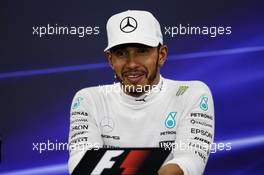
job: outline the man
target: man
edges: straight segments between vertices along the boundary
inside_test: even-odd
[[[114,15],[108,20],[107,25],[108,46],[104,50],[110,65],[119,83],[108,85],[101,87],[93,87],[82,89],[75,95],[72,106],[71,113],[71,126],[69,144],[77,147],[82,144],[90,144],[108,148],[115,147],[163,147],[166,145],[171,145],[173,153],[169,159],[160,169],[158,175],[198,175],[202,174],[208,159],[210,151],[210,146],[213,141],[214,133],[214,111],[213,100],[209,89],[204,83],[197,81],[175,81],[163,78],[159,72],[166,59],[168,50],[166,45],[163,44],[163,39],[159,23],[151,13],[144,11],[129,10],[124,12]],[[76,166],[85,153],[85,150],[72,149],[70,153],[69,167],[71,173]]]

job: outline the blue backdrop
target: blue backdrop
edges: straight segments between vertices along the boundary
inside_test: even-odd
[[[264,72],[264,22],[263,3],[256,1],[163,1],[93,1],[36,1],[30,0],[25,2],[19,1],[1,1],[1,24],[0,89],[1,105],[0,126],[0,136],[2,140],[2,159],[0,165],[0,174],[11,175],[38,175],[43,174],[60,175],[67,174],[67,164],[68,154],[67,150],[48,150],[42,151],[34,149],[34,145],[41,142],[46,143],[51,142],[55,144],[67,142],[69,127],[69,113],[72,97],[81,88],[106,84],[114,81],[113,74],[106,62],[103,51],[106,45],[105,23],[112,14],[129,9],[139,9],[151,11],[159,20],[163,31],[165,26],[179,26],[179,24],[194,26],[232,26],[232,33],[228,35],[220,35],[214,38],[207,35],[179,35],[172,37],[164,34],[164,39],[169,48],[168,60],[162,70],[162,75],[167,78],[178,80],[202,80],[210,87],[214,97],[216,119],[215,142],[231,143],[232,150],[219,150],[211,155],[204,174],[229,174],[233,175],[242,174],[264,174],[264,130],[263,126]],[[88,35],[81,37],[74,35],[46,35],[41,37],[33,34],[33,27],[40,26],[47,26],[47,24],[55,26],[99,26],[100,31],[99,35]]]

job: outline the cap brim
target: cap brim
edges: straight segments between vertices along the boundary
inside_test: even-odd
[[[121,37],[123,38],[115,42],[111,42],[110,41],[111,45],[109,45],[104,49],[104,53],[105,52],[113,47],[117,46],[118,45],[133,43],[143,44],[149,46],[153,47],[157,47],[159,45],[160,41],[150,38],[145,38],[147,37],[143,38],[144,37],[136,38],[132,38],[131,36],[129,37]]]

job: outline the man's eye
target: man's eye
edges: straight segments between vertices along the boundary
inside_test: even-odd
[[[118,51],[115,51],[115,55],[118,56],[124,56],[125,54],[125,52],[120,50],[116,50]]]
[[[147,53],[148,51],[148,49],[146,48],[139,48],[138,51],[138,53]]]

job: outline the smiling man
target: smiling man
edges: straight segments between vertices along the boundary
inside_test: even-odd
[[[138,97],[146,93],[150,92],[150,90],[158,84],[160,80],[160,68],[164,63],[167,53],[167,47],[163,45],[162,46],[158,45],[157,47],[152,47],[147,45],[141,44],[132,43],[128,44],[124,44],[116,46],[106,51],[107,57],[112,68],[115,73],[117,79],[121,84],[123,91],[131,96]]]
[[[208,87],[203,83],[199,81],[176,81],[163,78],[160,73],[161,68],[165,62],[168,51],[167,46],[163,44],[163,39],[159,22],[156,19],[151,13],[144,11],[130,10],[114,15],[108,20],[107,27],[108,45],[104,51],[116,78],[119,82],[112,85],[106,85],[103,87],[92,87],[83,89],[77,92],[73,100],[71,111],[71,121],[69,142],[70,148],[69,171],[72,172],[84,155],[87,149],[77,149],[84,145],[89,145],[92,147],[119,148],[130,147],[164,147],[169,148],[173,151],[162,167],[158,170],[159,175],[202,175],[210,153],[210,146],[213,141],[214,135],[214,109],[212,96]]]

